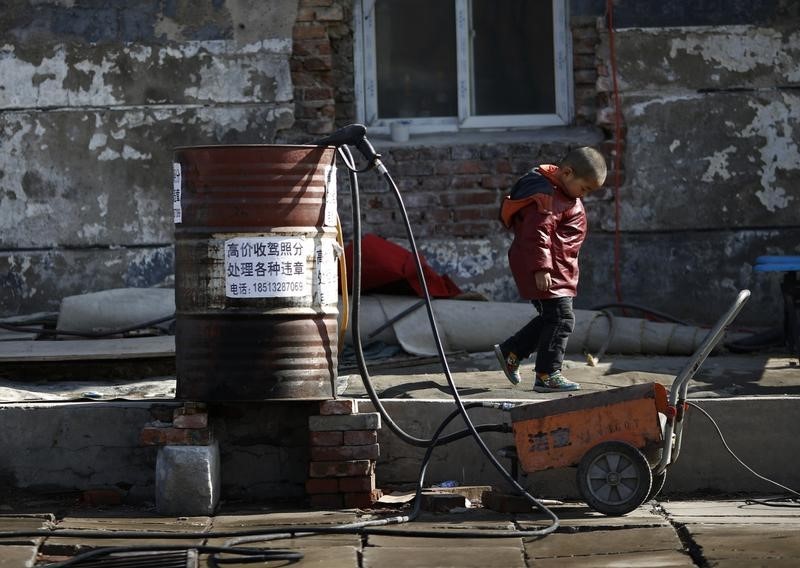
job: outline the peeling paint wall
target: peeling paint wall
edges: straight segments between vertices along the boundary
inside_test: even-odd
[[[690,319],[711,322],[734,296],[736,288],[751,287],[755,292],[742,320],[761,325],[779,325],[783,317],[779,288],[781,275],[756,273],[751,270],[759,254],[800,254],[800,24],[797,8],[779,0],[761,2],[761,13],[743,3],[730,7],[734,14],[725,14],[719,3],[702,2],[680,13],[677,2],[665,2],[663,25],[678,21],[681,25],[660,28],[637,3],[621,0],[614,18],[624,26],[615,31],[619,89],[626,135],[624,156],[625,178],[621,191],[622,288],[624,300],[650,306]],[[615,229],[612,203],[593,209],[590,221],[610,236]],[[606,32],[599,56],[609,64],[609,38]],[[600,91],[609,89],[609,81],[599,81]],[[722,25],[693,25],[696,21]]]
[[[290,67],[292,32],[297,13],[297,0],[226,0],[153,2],[148,0],[115,1],[89,5],[68,0],[10,0],[0,13],[0,296],[0,316],[56,309],[63,296],[114,287],[155,285],[173,272],[171,187],[172,149],[177,146],[207,144],[268,143],[294,123],[294,98]]]

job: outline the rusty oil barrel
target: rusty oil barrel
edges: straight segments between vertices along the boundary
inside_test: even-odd
[[[173,200],[175,227],[175,266],[177,399],[201,401],[238,401],[283,399],[327,399],[333,396],[337,367],[337,336],[336,193],[335,148],[329,147],[274,145],[179,147],[174,152]]]

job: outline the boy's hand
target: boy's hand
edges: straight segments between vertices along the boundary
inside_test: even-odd
[[[540,271],[535,273],[535,282],[538,290],[543,291],[547,291],[551,287],[552,283],[551,275],[546,271]]]

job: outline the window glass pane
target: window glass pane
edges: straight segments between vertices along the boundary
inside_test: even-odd
[[[473,49],[474,89],[473,112],[477,115],[535,114],[555,113],[555,84],[552,1],[546,0],[473,0]]]
[[[456,61],[455,0],[376,0],[375,5],[375,19],[378,113],[381,118],[454,116],[458,114]]]

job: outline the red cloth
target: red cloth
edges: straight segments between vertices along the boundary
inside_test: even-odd
[[[361,240],[362,292],[373,291],[412,294],[423,297],[422,287],[419,281],[413,256],[410,251],[373,234],[365,234]],[[420,255],[423,271],[430,295],[435,298],[450,298],[460,294],[462,290],[447,276],[438,274],[429,266],[424,258]],[[348,285],[352,291],[353,260],[353,244],[349,243],[345,248]]]
[[[535,171],[551,182],[553,189],[550,210],[544,209],[539,202],[533,201],[513,213],[510,223],[515,235],[508,254],[510,267],[521,297],[525,299],[546,299],[576,295],[579,276],[578,254],[587,232],[586,214],[581,200],[568,197],[554,179],[555,166],[541,166]],[[547,270],[551,274],[552,286],[548,291],[537,290],[534,273]]]

